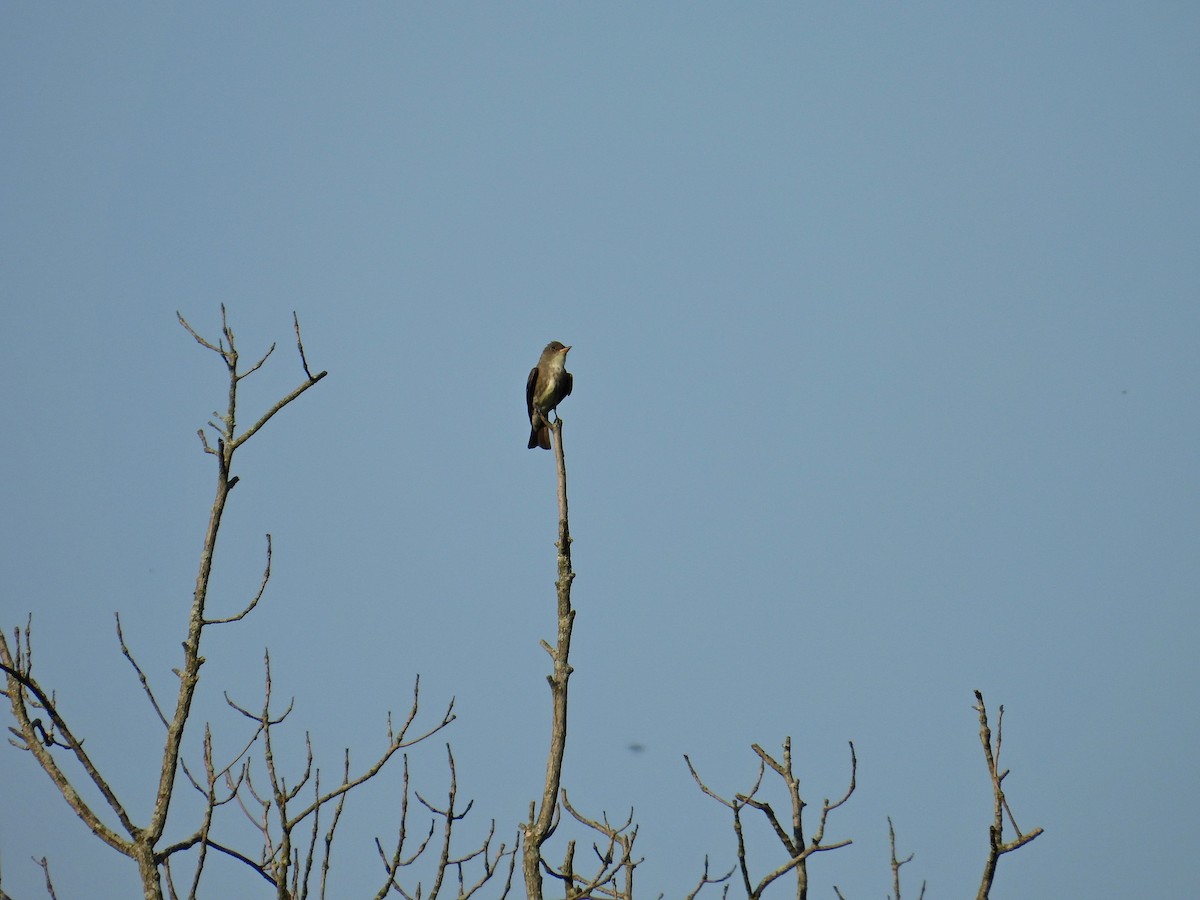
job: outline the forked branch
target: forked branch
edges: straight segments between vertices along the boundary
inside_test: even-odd
[[[824,836],[829,814],[847,802],[855,790],[857,762],[854,747],[850,742],[851,766],[849,785],[844,795],[836,801],[824,800],[816,829],[810,838],[805,837],[803,813],[807,804],[800,795],[800,785],[793,768],[790,736],[784,740],[782,761],[777,760],[756,744],[751,747],[760,760],[759,773],[749,792],[736,794],[730,799],[723,798],[705,784],[688,757],[684,758],[691,774],[701,791],[731,810],[736,841],[737,864],[748,899],[757,900],[770,884],[790,872],[795,871],[797,900],[806,900],[809,886],[807,861],[813,854],[844,847],[852,843],[850,839],[826,843]],[[774,869],[756,879],[750,873],[742,814],[747,807],[757,810],[763,815],[783,847],[787,858]],[[786,785],[791,817],[785,825],[770,802],[757,798],[766,768],[775,772]]]
[[[491,822],[486,836],[480,844],[465,852],[455,852],[454,847],[455,828],[471,811],[473,800],[460,810],[458,806],[456,768],[452,751],[446,746],[450,778],[446,805],[442,807],[429,802],[413,789],[411,793],[431,815],[429,828],[414,849],[405,850],[409,841],[408,818],[410,786],[407,754],[404,759],[404,772],[399,833],[394,850],[388,855],[378,837],[375,844],[386,871],[386,880],[375,896],[379,900],[394,892],[407,900],[435,900],[445,887],[448,878],[453,878],[457,885],[453,889],[456,900],[467,900],[500,871],[504,858],[508,859],[507,876],[499,897],[503,900],[511,888],[516,862],[516,847],[509,848],[501,841],[494,850],[491,845],[495,837],[495,820]],[[399,879],[400,870],[414,864],[432,844],[438,819],[442,819],[442,836],[433,870],[432,884],[427,891],[419,880],[413,888],[406,888]],[[468,878],[468,867],[478,872],[473,881]]]
[[[328,872],[333,839],[347,793],[375,778],[398,752],[428,739],[451,723],[455,718],[452,699],[441,719],[412,734],[420,710],[419,679],[414,684],[413,700],[406,719],[397,730],[388,719],[388,743],[377,759],[357,775],[352,777],[349,751],[344,755],[342,780],[333,789],[323,790],[309,735],[305,736],[306,751],[305,764],[299,776],[289,780],[277,766],[274,750],[277,730],[293,710],[291,702],[282,713],[272,712],[272,685],[269,653],[264,656],[265,679],[263,705],[254,711],[227,697],[227,704],[257,725],[256,734],[261,734],[266,785],[259,789],[250,761],[243,762],[238,783],[227,769],[225,779],[248,821],[261,834],[262,846],[258,863],[243,854],[232,854],[283,892],[280,896],[299,897],[306,893],[317,862],[321,812],[332,804],[333,818],[325,834],[320,865],[322,885]],[[311,780],[313,787],[310,800],[297,809],[296,801]],[[297,829],[307,822],[309,826],[302,844]],[[228,854],[229,849],[209,844]]]
[[[901,890],[900,869],[914,859],[915,854],[911,853],[901,861],[896,855],[896,838],[894,826],[890,815],[887,819],[888,823],[893,897],[889,900],[901,900]],[[917,900],[924,900],[927,883],[923,881]]]
[[[575,865],[575,841],[569,841],[563,864],[558,869],[543,860],[543,871],[562,881],[566,898],[608,898],[612,900],[632,900],[635,869],[643,860],[632,855],[639,828],[633,823],[633,809],[622,824],[614,825],[605,814],[602,820],[594,820],[582,814],[571,805],[565,788],[561,796],[563,807],[575,820],[598,834],[601,839],[592,843],[592,850],[596,860],[594,874],[584,875],[577,871]]]
[[[989,831],[989,848],[976,900],[987,900],[993,882],[1000,857],[1025,845],[1044,832],[1040,826],[1028,832],[1022,832],[1015,819],[1003,790],[1003,781],[1009,774],[1009,770],[1000,768],[1004,706],[1000,705],[994,739],[988,720],[987,712],[982,693],[976,689],[975,694],[977,704],[974,708],[978,714],[980,726],[980,736],[993,793],[993,816]],[[1016,836],[1008,841],[1004,841],[1004,823],[1006,815]]]

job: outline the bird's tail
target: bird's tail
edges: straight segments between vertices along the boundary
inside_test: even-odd
[[[533,449],[538,447],[549,450],[551,447],[550,428],[546,425],[533,425],[527,447]]]

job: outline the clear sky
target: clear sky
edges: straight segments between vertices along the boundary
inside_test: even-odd
[[[454,695],[459,791],[478,800],[470,822],[512,834],[540,789],[548,727],[547,658],[537,641],[554,636],[553,457],[526,449],[523,380],[547,340],[569,342],[576,390],[564,405],[577,581],[572,720],[564,784],[586,811],[639,819],[640,892],[681,897],[709,854],[716,870],[733,863],[727,813],[693,787],[682,754],[726,795],[752,784],[755,741],[772,750],[791,734],[807,800],[843,792],[851,739],[859,751],[859,790],[827,830],[855,844],[813,862],[814,896],[881,897],[889,888],[886,816],[896,823],[907,895],[971,896],[982,866],[991,806],[971,690],[1006,708],[1006,786],[1020,825],[1046,834],[1002,863],[993,898],[1181,897],[1194,892],[1200,729],[1200,512],[1200,7],[1189,3],[822,4],[413,4],[4,4],[0,20],[0,332],[4,337],[0,623],[9,631],[33,611],[37,669],[139,816],[149,809],[160,731],[115,643],[113,611],[160,691],[170,690],[216,472],[194,434],[224,399],[223,368],[175,323],[176,309],[214,338],[223,301],[246,354],[281,346],[242,398],[247,417],[301,381],[290,331],[297,310],[312,365],[331,374],[243,450],[220,549],[212,604],[231,613],[258,585],[265,532],[275,537],[274,580],[251,619],[212,634],[188,747],[194,761],[206,719],[231,749],[244,732],[221,693],[255,703],[269,646],[277,696],[294,697],[293,763],[308,728],[329,781],[346,746],[364,763],[383,746],[385,713],[405,709],[418,672],[430,717]],[[136,872],[72,817],[28,755],[0,746],[0,851],[5,889],[23,900],[42,895],[34,857],[49,856],[61,898],[134,896]],[[380,880],[370,841],[395,827],[395,780],[348,809],[335,862],[336,897],[368,896]],[[413,778],[430,797],[445,790],[444,746],[438,740],[412,754]],[[262,882],[219,862],[207,896],[254,896]],[[770,834],[755,832],[759,868],[780,862]]]

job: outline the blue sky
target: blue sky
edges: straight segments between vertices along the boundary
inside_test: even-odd
[[[1047,833],[1002,862],[993,898],[1183,896],[1193,888],[1200,697],[1197,634],[1200,335],[1200,12],[1191,4],[469,4],[374,4],[350,10],[288,4],[6,6],[0,17],[0,328],[7,339],[0,621],[8,631],[34,612],[37,669],[135,810],[148,810],[159,731],[113,636],[113,612],[160,690],[170,688],[215,473],[194,434],[224,398],[223,368],[175,323],[175,310],[215,338],[224,302],[245,354],[281,345],[242,397],[247,417],[301,380],[289,329],[298,311],[311,364],[331,374],[243,450],[222,537],[212,603],[232,612],[258,585],[265,532],[275,539],[274,579],[254,616],[211,636],[190,746],[194,758],[204,720],[233,746],[241,732],[221,693],[255,702],[269,646],[278,697],[295,696],[294,748],[307,728],[330,778],[346,745],[364,763],[382,746],[385,713],[404,709],[418,672],[430,716],[454,695],[459,716],[450,731],[462,794],[478,798],[475,825],[512,833],[540,788],[548,724],[547,659],[537,640],[553,636],[554,488],[552,456],[526,450],[522,382],[547,340],[570,342],[576,392],[564,403],[578,610],[566,785],[578,806],[640,821],[640,892],[678,897],[694,884],[706,853],[721,870],[734,858],[725,811],[695,791],[681,754],[727,795],[753,782],[752,742],[771,750],[791,734],[807,800],[844,791],[849,740],[859,749],[859,789],[828,830],[855,843],[812,864],[815,896],[879,897],[889,889],[886,816],[896,823],[908,893],[962,897],[979,882],[990,804],[971,690],[1006,708],[1007,790],[1021,824]],[[136,872],[75,820],[27,755],[0,751],[0,861],[9,894],[41,896],[35,857],[49,856],[61,896],[131,896]],[[339,896],[369,895],[378,882],[370,841],[395,827],[395,780],[349,807],[334,871]],[[444,750],[438,741],[412,754],[413,778],[431,795],[444,790]],[[251,896],[258,884],[231,865],[213,867],[209,896]],[[757,833],[757,865],[778,864],[769,834]]]

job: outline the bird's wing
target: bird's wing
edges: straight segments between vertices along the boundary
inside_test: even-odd
[[[533,412],[534,394],[538,371],[536,365],[531,371],[527,379],[526,389],[527,409],[527,414],[532,422]]]
[[[564,383],[563,397],[570,395],[573,387],[573,376],[568,372],[563,371],[563,385]]]

